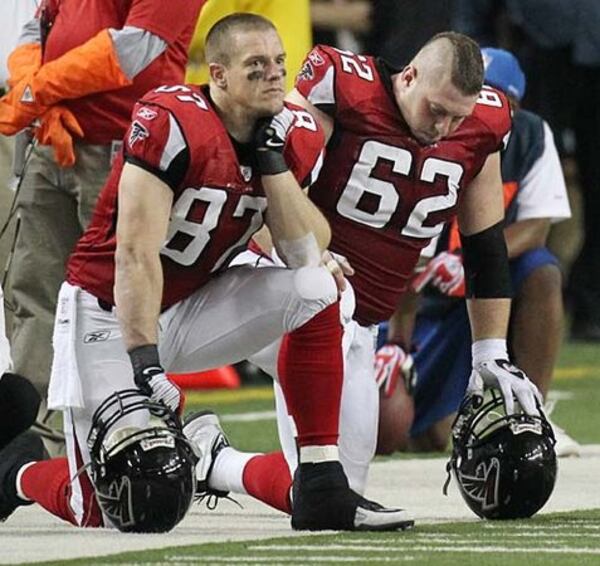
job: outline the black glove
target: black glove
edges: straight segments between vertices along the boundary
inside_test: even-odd
[[[156,345],[150,344],[134,348],[128,352],[130,357],[134,372],[134,380],[136,385],[142,393],[149,396],[153,401],[162,403],[172,411],[179,412],[184,399],[181,390],[167,378],[166,374],[159,361],[158,351]]]
[[[287,171],[288,167],[283,155],[286,139],[295,118],[293,112],[285,107],[280,113],[273,117],[260,119],[257,123],[254,135],[254,144],[259,173],[262,175],[274,175]]]

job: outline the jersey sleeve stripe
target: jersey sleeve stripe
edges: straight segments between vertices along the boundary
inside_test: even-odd
[[[315,182],[318,177],[320,172],[323,165],[324,157],[324,151],[321,151],[318,156],[316,161],[311,171],[308,175],[302,184],[302,188],[306,188],[311,186]]]
[[[177,122],[170,112],[169,114],[169,135],[161,156],[159,167],[162,171],[166,172],[177,155],[186,149],[187,145],[180,128]]]
[[[326,72],[321,81],[314,85],[309,94],[308,99],[311,103],[318,107],[335,105],[334,78],[335,69],[332,65]]]

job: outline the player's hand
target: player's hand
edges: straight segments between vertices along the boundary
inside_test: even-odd
[[[430,260],[425,269],[414,278],[411,285],[414,291],[419,292],[428,284],[430,284],[443,294],[452,297],[465,297],[465,278],[461,255],[446,252],[442,252]]]
[[[158,353],[156,345],[145,345],[133,349],[129,351],[130,357],[134,371],[134,380],[136,385],[142,393],[150,397],[152,401],[162,403],[172,411],[181,414],[184,402],[184,396],[181,390],[173,383],[168,378],[158,359]]]
[[[283,156],[283,152],[288,134],[295,119],[294,113],[285,107],[280,113],[270,118],[263,118],[258,121],[255,128],[254,137],[254,147],[260,174],[265,175],[274,175],[287,171],[288,167]]]
[[[388,398],[392,395],[400,378],[405,380],[407,391],[412,391],[416,382],[417,375],[413,357],[399,346],[395,344],[386,344],[379,349],[375,356],[375,377],[377,385],[383,392],[385,397]]]
[[[83,132],[74,115],[66,108],[60,105],[56,105],[49,108],[40,118],[40,124],[35,130],[35,136],[41,144],[52,146],[55,159],[60,167],[70,167],[74,165],[75,161],[75,156],[73,148],[73,136],[82,137]]]
[[[344,277],[354,275],[355,271],[346,257],[340,254],[339,254],[325,250],[322,255],[321,264],[329,270],[334,278],[337,288],[340,293],[346,289],[346,281]]]
[[[467,390],[467,395],[483,397],[484,388],[499,388],[502,394],[507,414],[514,414],[514,397],[518,401],[525,413],[532,415],[539,415],[539,407],[543,401],[541,394],[535,384],[526,376],[524,372],[507,360],[498,359],[479,363],[472,371]]]

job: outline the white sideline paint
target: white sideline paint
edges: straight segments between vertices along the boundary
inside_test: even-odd
[[[171,533],[160,535],[130,535],[106,529],[77,529],[53,517],[37,506],[19,508],[5,523],[0,524],[0,564],[101,556],[123,552],[231,540],[253,540],[275,537],[304,536],[306,544],[310,543],[310,535],[292,532],[288,516],[270,509],[246,496],[240,496],[239,500],[245,509],[240,509],[232,502],[222,501],[213,513],[195,505],[181,524]],[[404,507],[414,514],[417,524],[461,520],[478,521],[461,499],[453,481],[447,498],[441,492],[445,477],[445,459],[377,461],[371,468],[368,497],[382,503]],[[600,455],[590,455],[585,457],[567,459],[559,461],[559,478],[554,492],[543,512],[567,511],[600,508],[600,490],[596,489],[597,479],[600,475]],[[285,563],[291,560],[273,557],[268,563]],[[538,527],[543,531],[553,530],[551,525]],[[600,554],[600,549],[589,549]],[[489,527],[481,523],[482,530]],[[425,544],[424,539],[416,544]]]
[[[234,414],[230,414],[220,415],[219,419],[224,422],[249,422],[265,420],[276,420],[276,411],[259,411],[257,412],[251,412]]]
[[[290,563],[299,564],[315,562],[320,564],[327,563],[357,563],[364,564],[365,558],[363,555],[354,557],[328,554],[324,555],[294,557],[287,555],[273,555],[262,557],[252,557],[236,555],[220,556],[202,555],[202,557],[194,556],[177,556],[169,557],[169,562],[178,563],[186,562],[208,564],[216,563],[239,564],[251,563],[268,564],[274,566],[278,564]],[[369,557],[369,562],[391,562],[395,564],[399,562],[412,562],[417,559],[412,556],[405,556],[401,557],[393,556],[391,557]],[[137,563],[130,566],[139,566]]]
[[[525,547],[484,545],[480,543],[476,546],[468,544],[464,546],[455,545],[445,546],[430,544],[419,546],[409,540],[404,544],[398,544],[384,548],[379,545],[329,544],[319,545],[250,545],[247,550],[270,551],[318,551],[322,552],[330,550],[334,551],[388,553],[393,550],[401,552],[407,551],[442,552],[497,553],[519,553],[576,554],[585,554],[600,555],[600,548],[586,547],[557,548],[547,547]]]

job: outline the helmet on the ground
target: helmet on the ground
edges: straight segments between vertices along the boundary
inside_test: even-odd
[[[447,471],[453,470],[461,495],[468,505],[478,516],[488,519],[509,519],[530,517],[544,505],[552,493],[555,484],[557,469],[556,455],[554,450],[555,440],[551,426],[540,411],[540,416],[532,416],[524,413],[506,414],[502,397],[493,389],[491,399],[482,403],[481,398],[471,397],[464,400],[452,429],[453,450]]]
[[[135,389],[119,391],[111,395],[98,407],[93,416],[88,442],[91,458],[92,477],[98,502],[104,514],[118,530],[126,532],[163,532],[171,530],[185,515],[192,501],[196,484],[195,473],[196,456],[184,435],[179,417],[162,404],[154,402]]]

